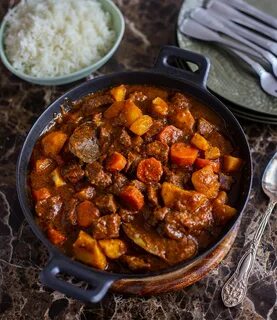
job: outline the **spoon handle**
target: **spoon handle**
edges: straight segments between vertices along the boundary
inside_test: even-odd
[[[226,307],[233,307],[241,303],[246,295],[247,289],[248,279],[255,261],[256,254],[259,243],[270,216],[276,204],[276,201],[270,200],[267,208],[265,214],[261,220],[248,249],[240,260],[237,267],[235,272],[233,274],[227,281],[223,287],[221,295],[223,302]]]

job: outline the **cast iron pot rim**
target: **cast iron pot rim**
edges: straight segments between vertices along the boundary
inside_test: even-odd
[[[25,140],[17,162],[16,175],[16,184],[19,201],[25,217],[30,225],[34,233],[47,248],[49,253],[49,260],[54,257],[72,263],[93,273],[97,273],[108,276],[115,279],[113,280],[138,278],[141,279],[150,278],[167,274],[180,270],[192,264],[208,255],[212,251],[225,239],[232,230],[235,225],[241,218],[248,201],[252,183],[252,159],[248,143],[245,135],[240,125],[237,120],[226,106],[212,94],[205,87],[186,79],[181,79],[171,74],[164,74],[166,73],[154,69],[143,71],[134,71],[118,72],[100,76],[85,82],[71,89],[51,103],[43,112],[32,126]],[[198,91],[202,91],[205,95],[210,97],[218,104],[220,104],[223,110],[223,115],[217,112],[211,107],[209,107],[227,122],[227,119],[231,117],[238,127],[235,130],[240,132],[241,138],[243,138],[248,148],[247,152],[249,164],[249,171],[248,190],[244,196],[243,204],[235,219],[234,218],[228,226],[227,231],[222,234],[210,247],[194,257],[171,267],[158,271],[146,273],[134,273],[130,274],[122,273],[115,273],[108,271],[103,271],[86,265],[70,258],[57,249],[46,237],[34,220],[34,215],[26,198],[20,187],[22,177],[22,173],[20,172],[22,159],[28,150],[28,145],[32,140],[32,136],[35,134],[40,121],[48,110],[52,108],[58,103],[65,100],[69,94],[71,94],[85,86],[92,84],[96,80],[103,80],[109,77],[115,77],[119,78],[123,75],[136,75],[134,74],[157,75],[161,75],[173,80],[193,85]],[[47,126],[40,131],[41,135]],[[24,172],[24,178],[27,177],[27,172]],[[104,86],[102,90],[106,89]],[[195,98],[202,100],[197,97]]]

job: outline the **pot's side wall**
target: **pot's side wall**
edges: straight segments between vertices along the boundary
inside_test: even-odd
[[[191,285],[200,280],[210,272],[217,267],[227,254],[232,246],[237,235],[240,224],[240,220],[236,222],[234,227],[220,244],[210,253],[205,257],[194,264],[175,271],[171,273],[158,276],[141,279],[124,279],[116,281],[112,286],[112,290],[117,292],[140,295],[149,295],[162,293],[180,289]]]

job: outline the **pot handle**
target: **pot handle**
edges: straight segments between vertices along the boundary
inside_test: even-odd
[[[51,288],[69,296],[77,300],[81,300],[87,302],[96,303],[100,301],[105,295],[112,284],[116,280],[120,278],[112,274],[102,274],[99,272],[95,273],[89,270],[81,269],[76,265],[67,261],[63,260],[56,256],[51,258],[45,268],[41,271],[40,275],[40,279],[43,284]],[[61,279],[57,277],[59,273],[65,273],[69,275],[74,276],[79,279],[84,281],[93,287],[93,289],[86,289],[78,287],[73,284]]]
[[[154,65],[154,68],[160,71],[172,74],[174,76],[179,78],[188,80],[198,84],[201,86],[206,87],[207,80],[210,67],[210,63],[208,59],[204,56],[200,54],[172,46],[165,46],[161,48],[161,49]],[[194,72],[187,69],[183,69],[180,62],[180,67],[171,65],[169,60],[173,61],[177,59],[180,59],[186,62],[192,62],[198,66],[198,70]]]

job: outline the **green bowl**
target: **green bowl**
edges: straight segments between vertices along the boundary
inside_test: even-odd
[[[0,56],[3,63],[7,68],[7,69],[18,77],[28,82],[43,85],[60,85],[70,83],[75,81],[86,77],[98,69],[106,63],[110,59],[117,49],[122,39],[124,32],[125,28],[125,24],[124,19],[122,14],[115,4],[110,0],[99,0],[102,5],[103,9],[111,14],[113,24],[113,28],[116,34],[116,39],[114,44],[110,50],[99,60],[91,65],[73,73],[67,75],[55,77],[49,77],[41,78],[28,75],[19,71],[14,68],[8,60],[5,53],[4,46],[4,40],[3,42],[5,28],[7,24],[7,21],[4,17],[0,30]]]

